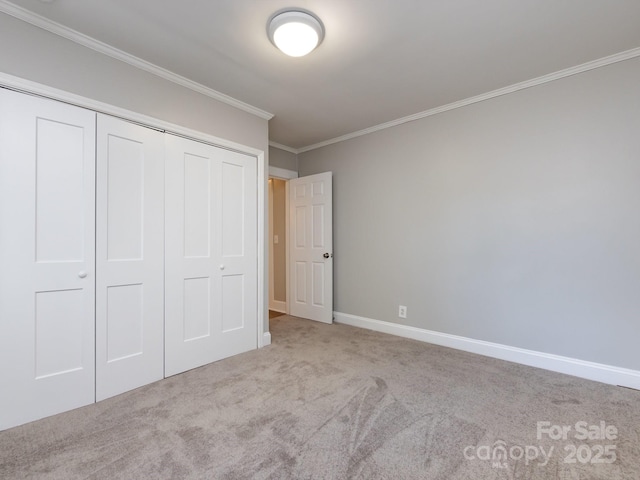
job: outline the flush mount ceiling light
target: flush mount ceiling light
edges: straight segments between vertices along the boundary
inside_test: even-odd
[[[293,57],[300,57],[306,55],[316,48],[322,41],[324,37],[324,27],[320,19],[310,12],[298,9],[288,10],[278,12],[271,17],[268,23],[267,28],[269,38],[274,45],[284,53]]]

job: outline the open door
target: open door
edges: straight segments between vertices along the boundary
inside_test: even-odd
[[[333,318],[333,258],[332,235],[332,172],[327,172],[310,176],[289,180],[289,221],[290,251],[289,272],[290,276],[289,313],[294,316],[332,324]]]

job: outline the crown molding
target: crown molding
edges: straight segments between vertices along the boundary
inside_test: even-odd
[[[274,115],[217,91],[115,48],[93,38],[71,29],[16,5],[6,0],[0,0],[0,11],[14,17],[98,52],[124,62],[137,68],[184,87],[269,121]],[[539,77],[479,95],[434,108],[337,137],[296,149],[274,142],[269,142],[270,146],[295,154],[299,154],[403,124],[500,96],[512,93],[532,87],[640,56],[640,47],[638,47]]]
[[[424,111],[374,126],[324,141],[297,149],[297,153],[303,153],[333,144],[341,142],[389,128],[459,108],[469,105],[543,84],[612,64],[638,57],[640,56],[640,47],[638,47],[582,64],[499,89]]]
[[[296,154],[300,153],[298,149],[281,144],[276,142],[270,141],[269,142],[269,146],[294,154]]]
[[[0,0],[0,11],[28,23],[98,52],[123,62],[176,84],[266,120],[270,120],[274,115],[270,113],[236,99],[198,83],[151,63],[60,24],[5,0]]]
[[[0,87],[20,92],[43,97],[120,118],[153,129],[193,139],[205,143],[257,157],[259,158],[265,154],[263,150],[244,145],[203,132],[198,131],[126,109],[88,98],[62,90],[25,79],[0,72]]]

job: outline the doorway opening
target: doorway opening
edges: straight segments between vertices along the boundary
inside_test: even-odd
[[[269,317],[274,318],[282,313],[325,323],[332,323],[333,316],[332,173],[326,172],[298,178],[296,171],[290,176],[277,176],[272,171],[268,183],[269,213]],[[282,172],[287,172],[282,169],[276,169]]]
[[[269,192],[269,246],[270,250],[269,271],[269,319],[274,318],[287,313],[287,234],[286,230],[287,220],[287,180],[270,176],[268,184]]]

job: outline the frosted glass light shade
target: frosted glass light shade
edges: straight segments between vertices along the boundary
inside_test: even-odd
[[[313,15],[307,12],[299,11],[287,11],[274,15],[270,20],[268,26],[268,35],[273,44],[284,53],[290,56],[297,57],[303,56],[309,53],[317,47],[321,42],[324,36],[324,28],[320,21]]]

